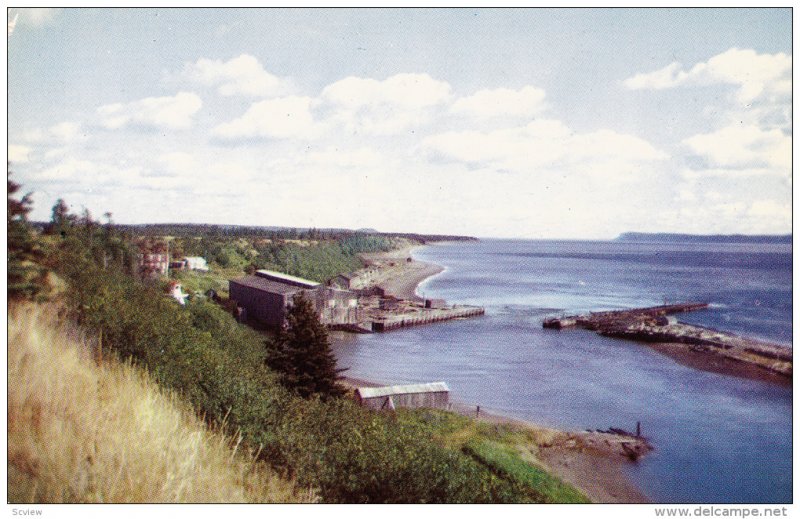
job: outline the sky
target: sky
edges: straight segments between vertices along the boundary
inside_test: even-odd
[[[710,234],[782,234],[792,232],[791,9],[149,9],[13,9],[8,10],[8,158],[13,179],[34,195],[33,220],[49,220],[54,202],[62,197],[75,213],[88,209],[96,218],[109,211],[118,223],[180,222],[353,229],[543,239],[610,239],[626,231]]]

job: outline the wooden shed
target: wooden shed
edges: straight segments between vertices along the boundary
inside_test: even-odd
[[[447,409],[449,401],[449,388],[445,382],[434,382],[406,385],[399,385],[380,387],[360,387],[355,390],[355,398],[360,405],[374,409],[394,409],[398,407],[413,408],[434,408]]]

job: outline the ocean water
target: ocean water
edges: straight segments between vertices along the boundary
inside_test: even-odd
[[[710,310],[680,315],[678,319],[792,345],[791,245],[677,244],[487,240],[478,242],[435,244],[416,250],[415,258],[444,265],[447,270],[423,283],[417,292],[454,303],[483,305],[488,312],[483,317],[370,335],[337,334],[333,343],[340,367],[349,367],[348,375],[390,383],[447,381],[454,400],[480,405],[484,410],[573,430],[615,427],[633,430],[638,420],[656,450],[627,469],[632,480],[656,503],[789,503],[792,499],[792,391],[790,387],[695,370],[634,342],[605,338],[584,330],[542,330],[541,323],[546,316],[593,310],[623,308],[692,300],[712,302]]]

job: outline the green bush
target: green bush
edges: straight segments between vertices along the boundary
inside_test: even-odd
[[[325,502],[514,502],[526,498],[513,486],[461,453],[441,448],[417,422],[379,414],[359,407],[347,399],[333,399],[327,402],[297,398],[280,386],[276,375],[263,367],[264,338],[234,322],[233,318],[211,302],[198,301],[181,308],[157,286],[146,286],[123,275],[86,270],[72,272],[82,286],[73,293],[72,304],[84,326],[101,334],[104,348],[140,364],[152,372],[158,382],[181,393],[207,421],[222,424],[231,433],[239,432],[248,446],[261,451],[261,457],[303,484],[316,488]]]
[[[513,486],[457,452],[443,449],[402,420],[398,420],[359,407],[350,401],[340,399],[327,402],[316,400],[296,400],[285,418],[278,444],[300,485],[311,484],[317,486],[323,501],[349,503],[435,503],[517,502],[525,497],[514,490]]]
[[[294,478],[300,485],[313,487],[324,501],[345,503],[394,503],[574,501],[579,498],[501,449],[481,443],[451,450],[440,444],[442,436],[458,432],[469,419],[435,411],[402,411],[387,415],[362,408],[345,398],[299,398],[280,385],[279,376],[265,367],[266,337],[241,325],[215,303],[200,299],[181,307],[166,295],[163,284],[144,284],[128,276],[123,262],[109,266],[102,235],[78,232],[61,241],[50,259],[70,285],[66,295],[70,310],[82,326],[101,337],[103,349],[147,368],[159,383],[180,393],[209,422],[223,426],[228,433],[240,434],[244,443],[277,469]],[[344,242],[327,241],[310,247],[282,246],[271,248],[272,260],[291,267],[278,269],[316,279],[358,267],[355,253],[387,246],[387,242],[360,235]]]

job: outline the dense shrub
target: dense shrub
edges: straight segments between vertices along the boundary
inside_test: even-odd
[[[397,420],[359,407],[350,401],[341,399],[326,402],[318,400],[295,400],[283,423],[278,439],[278,445],[299,484],[316,485],[324,501],[331,502],[367,503],[373,502],[388,503],[406,502],[427,503],[454,502],[518,502],[523,496],[511,485],[457,452],[449,451],[431,442],[429,437],[419,434],[403,420]]]
[[[281,386],[276,375],[263,366],[264,338],[238,324],[216,304],[200,301],[181,307],[165,296],[161,287],[144,285],[120,273],[104,272],[85,264],[83,269],[69,269],[75,290],[70,292],[71,307],[86,328],[102,336],[103,348],[145,366],[159,383],[182,394],[207,421],[223,425],[230,433],[237,433],[266,460],[304,486],[315,487],[325,502],[518,502],[526,497],[513,485],[463,454],[438,446],[425,431],[408,421],[362,409],[347,399],[335,398],[328,401],[298,398]]]

